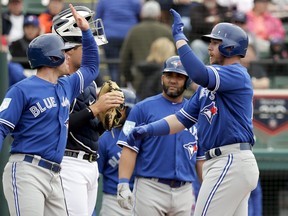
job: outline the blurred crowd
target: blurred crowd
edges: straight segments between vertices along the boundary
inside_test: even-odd
[[[91,9],[95,11],[95,19],[102,19],[105,29],[106,36],[109,43],[100,48],[102,55],[101,61],[106,64],[101,75],[101,79],[97,80],[98,84],[102,84],[103,80],[112,79],[122,86],[132,89],[137,95],[139,101],[158,92],[155,82],[157,76],[162,69],[164,59],[175,54],[175,50],[170,50],[172,41],[171,26],[172,21],[168,9],[173,8],[180,13],[183,19],[185,32],[192,48],[200,59],[207,63],[210,61],[207,49],[208,44],[201,39],[201,35],[209,33],[214,25],[220,22],[230,22],[240,26],[248,33],[250,43],[247,54],[242,63],[247,67],[255,89],[280,88],[286,88],[286,85],[277,85],[276,78],[287,79],[288,75],[287,51],[288,39],[287,33],[288,29],[288,0],[194,0],[157,0],[148,5],[143,4],[148,0],[121,0],[113,1],[97,0]],[[31,14],[27,8],[24,12],[24,0],[8,0],[6,5],[2,11],[2,25],[1,50],[8,53],[9,75],[11,85],[24,78],[33,74],[26,57],[26,49],[31,40],[41,34],[51,32],[52,18],[67,7],[69,2],[62,0],[56,0],[40,1],[47,4],[46,9],[38,14]],[[158,38],[167,38],[159,42]],[[74,5],[81,5],[80,0],[79,3]],[[143,83],[148,84],[143,87]]]

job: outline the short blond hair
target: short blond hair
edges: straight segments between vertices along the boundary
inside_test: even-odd
[[[165,62],[165,60],[169,58],[170,57],[175,55],[175,46],[173,42],[167,38],[165,37],[161,37],[157,39],[151,45],[149,54],[147,57],[147,62],[155,62],[161,64]]]

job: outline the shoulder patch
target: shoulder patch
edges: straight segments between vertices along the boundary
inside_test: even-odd
[[[128,135],[133,128],[135,127],[136,123],[128,120],[126,120],[124,124],[123,129],[122,129],[124,134],[126,135],[124,136],[128,136]]]
[[[1,112],[9,107],[10,103],[12,99],[13,98],[4,98],[4,99],[0,107],[0,112]]]

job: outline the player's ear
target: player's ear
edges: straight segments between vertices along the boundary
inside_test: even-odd
[[[162,74],[161,79],[161,84],[163,87],[163,82],[164,74]]]

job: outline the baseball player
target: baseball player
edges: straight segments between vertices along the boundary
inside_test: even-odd
[[[98,50],[91,31],[88,22],[75,11],[74,7],[70,4],[71,12],[83,34],[83,55],[82,64],[79,70],[70,76],[60,77],[69,73],[68,61],[69,59],[65,53],[64,40],[59,36],[52,33],[39,36],[30,42],[27,52],[28,59],[32,69],[37,69],[37,74],[21,81],[12,86],[6,94],[0,108],[0,139],[1,147],[4,138],[10,133],[14,139],[10,151],[11,155],[8,162],[5,167],[3,175],[3,185],[5,197],[7,199],[10,215],[25,216],[54,215],[68,215],[66,207],[61,179],[59,174],[61,169],[60,164],[64,154],[68,132],[69,110],[71,102],[98,76],[99,60]]]
[[[105,131],[101,136],[99,140],[99,157],[97,161],[99,170],[103,177],[103,195],[102,204],[100,212],[100,216],[110,215],[125,216],[131,216],[132,214],[131,210],[124,209],[120,207],[117,201],[117,195],[118,173],[118,165],[122,149],[116,144],[119,135],[122,128],[122,126],[114,128],[112,128],[112,131]],[[128,89],[122,88],[124,94],[125,102],[125,108],[122,112],[121,122],[120,125],[123,125],[131,109],[136,102],[136,97],[135,93]],[[131,190],[133,189],[134,177],[130,179],[129,185]]]
[[[172,56],[165,61],[161,81],[163,88],[163,93],[148,98],[136,104],[130,112],[118,139],[117,144],[123,148],[119,164],[119,179],[117,200],[122,208],[131,209],[134,204],[133,215],[173,215],[190,216],[195,197],[193,197],[192,183],[197,177],[195,166],[196,165],[197,143],[195,136],[195,129],[184,130],[176,134],[159,137],[148,137],[140,141],[127,143],[127,135],[130,129],[136,126],[152,122],[174,113],[182,108],[187,101],[183,96],[185,88],[189,86],[190,82],[178,56]],[[135,181],[132,195],[128,183],[134,169],[135,175]],[[133,196],[135,196],[135,200],[133,203]]]
[[[72,102],[70,112],[69,131],[67,144],[61,165],[62,167],[61,174],[64,190],[69,216],[77,216],[82,215],[91,216],[96,204],[98,185],[98,179],[99,175],[97,161],[98,140],[99,136],[97,125],[98,122],[96,117],[99,113],[111,108],[118,106],[124,102],[122,93],[110,93],[103,96],[96,101],[96,91],[97,87],[94,81]],[[70,74],[72,74],[81,67],[82,45],[82,34],[80,29],[75,28],[76,24],[70,10],[68,9],[58,14],[53,20],[52,32],[58,33],[71,48],[67,53],[70,58],[69,64],[70,68]],[[99,29],[103,29],[102,22],[98,20],[93,21],[93,13],[89,8],[81,6],[75,6],[75,10],[85,18],[89,22],[90,26],[97,26],[97,29],[91,28],[96,42],[101,45],[106,42],[105,34],[99,36]]]
[[[175,114],[150,124],[141,126],[133,129],[128,138],[129,142],[134,143],[136,139],[142,139],[147,136],[173,134],[186,128],[190,128],[195,122],[199,125],[198,130],[199,146],[203,146],[205,153],[206,160],[203,165],[203,180],[196,203],[195,216],[201,216],[219,215],[224,216],[248,216],[248,199],[251,191],[256,187],[259,176],[259,171],[254,155],[251,150],[254,144],[252,118],[252,103],[253,91],[251,81],[247,69],[240,64],[240,59],[245,56],[248,44],[248,38],[245,32],[238,26],[228,23],[219,23],[212,30],[211,34],[202,37],[210,42],[208,48],[211,66],[205,66],[195,55],[187,43],[187,39],[183,33],[183,24],[180,16],[174,9],[169,10],[174,17],[172,30],[180,58],[190,78],[200,85],[196,92],[180,111]]]

